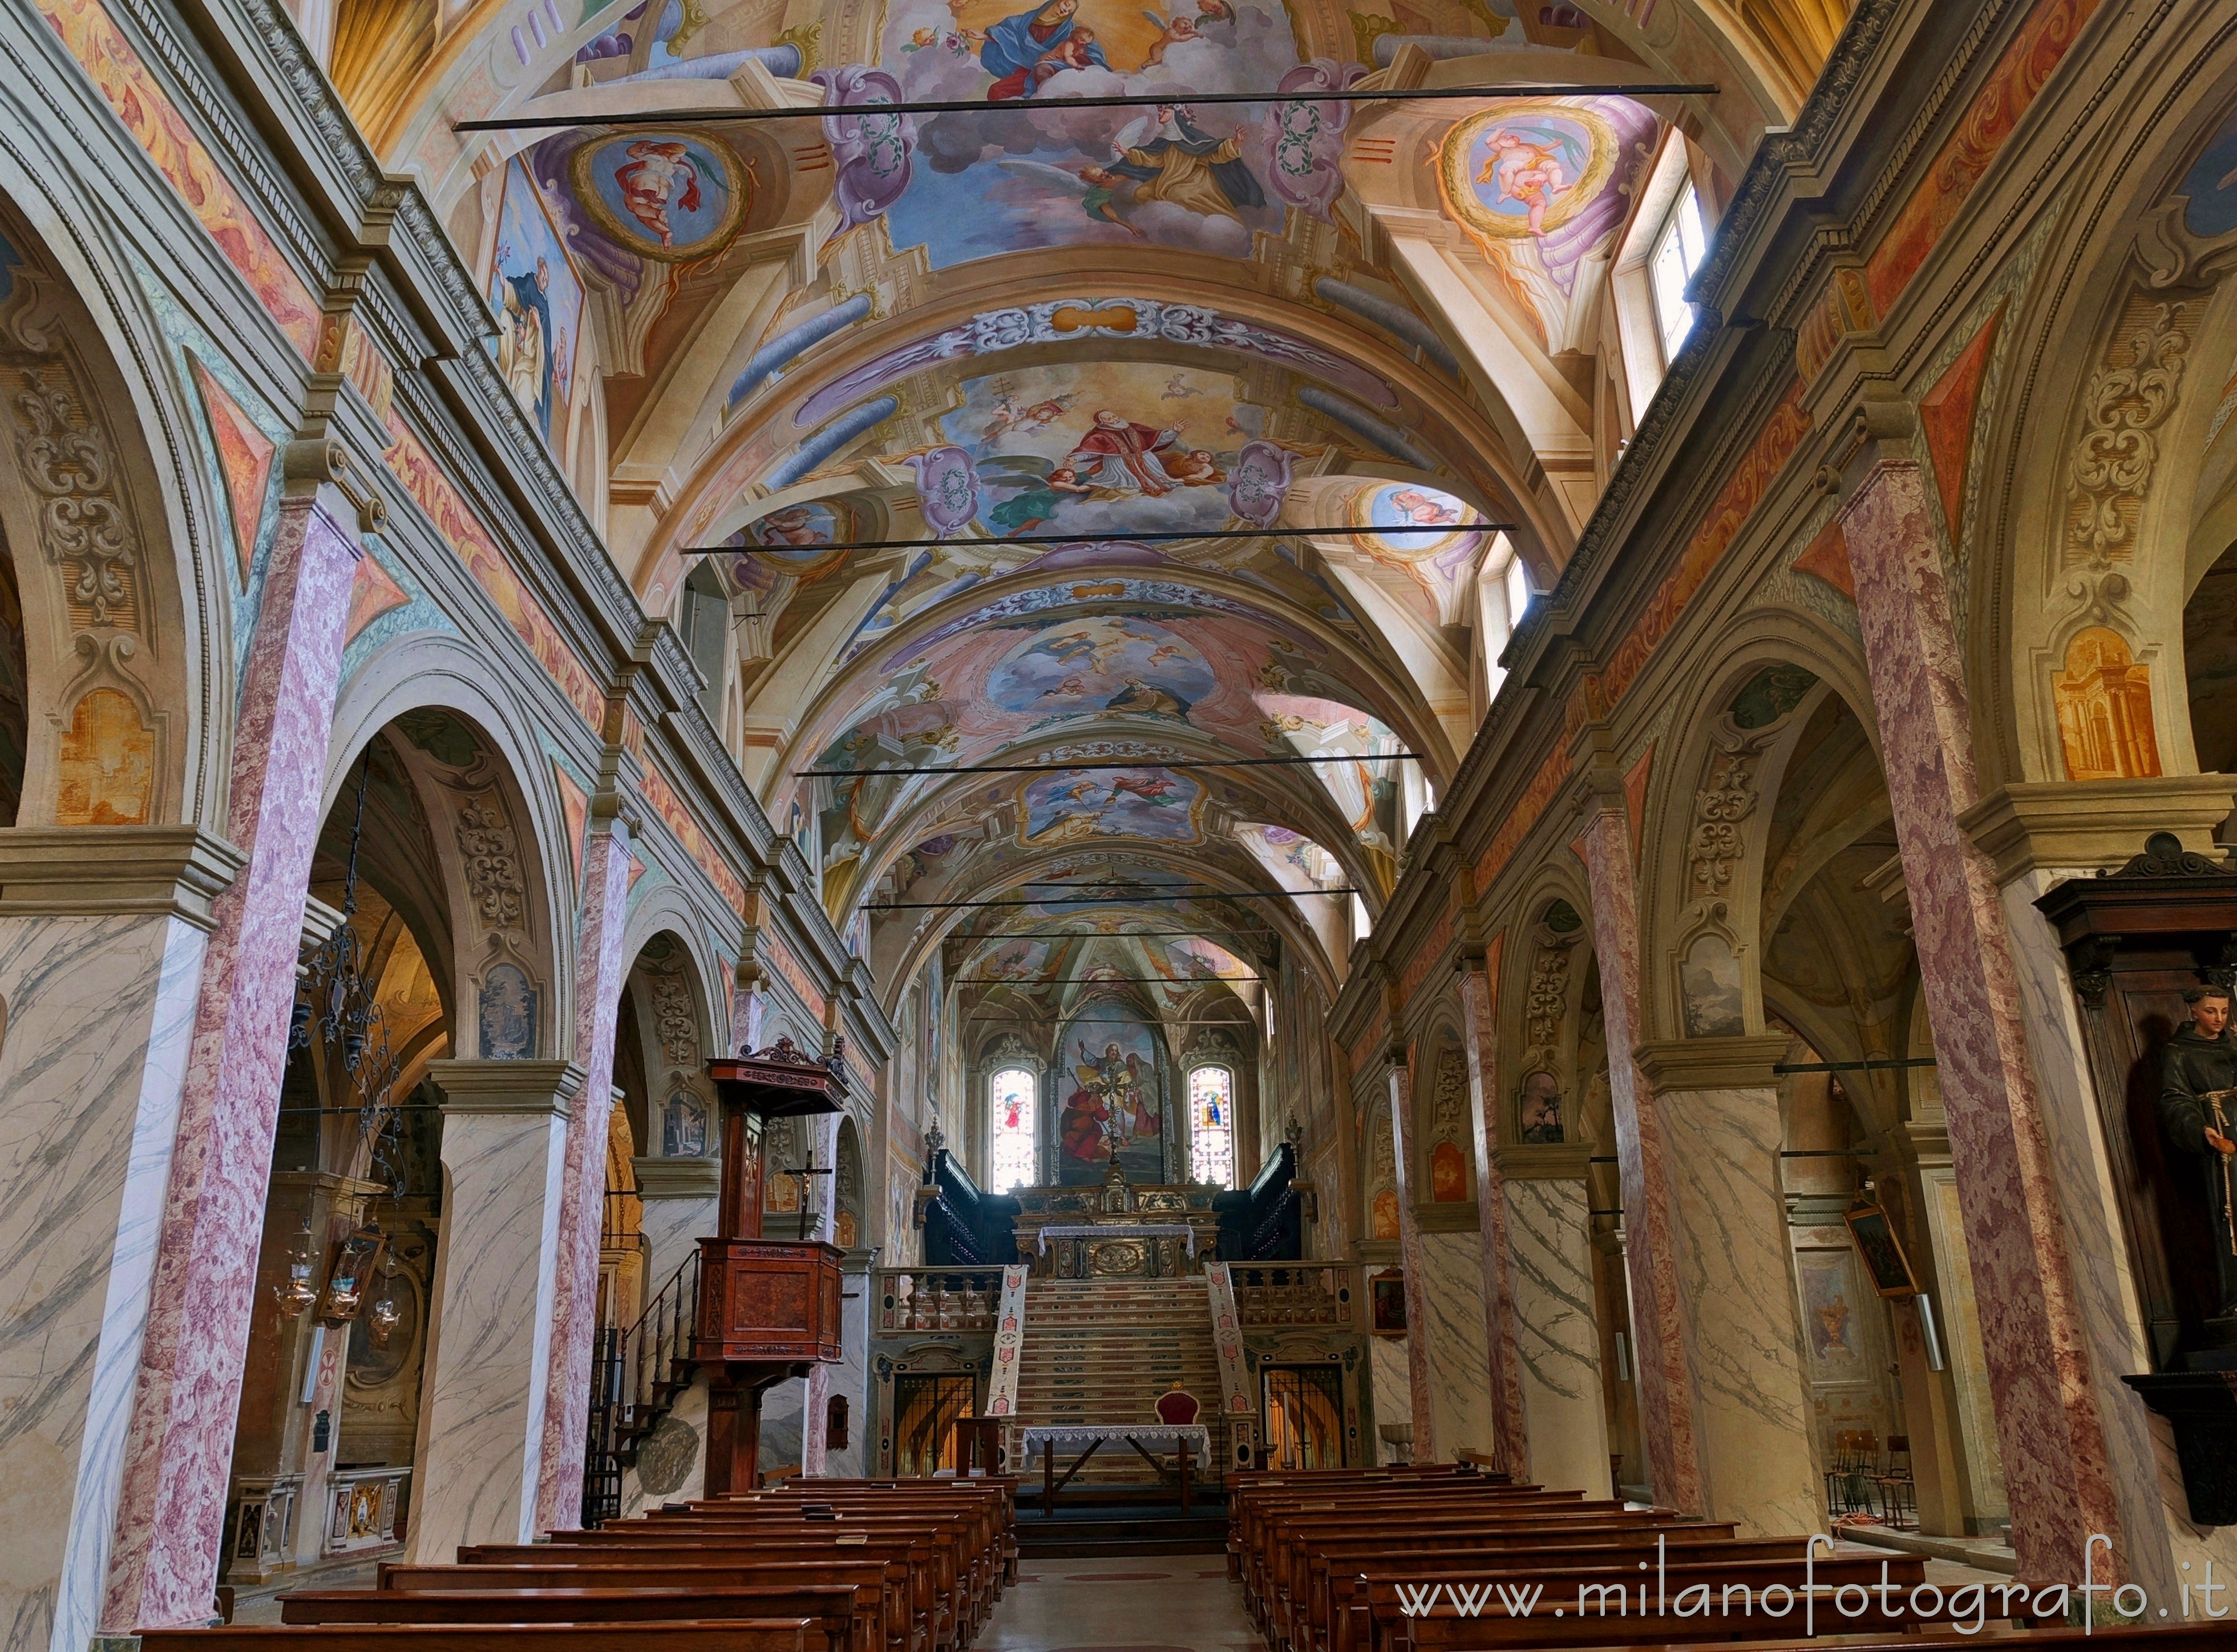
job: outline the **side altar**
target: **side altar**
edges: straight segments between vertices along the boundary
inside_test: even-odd
[[[1220,1189],[1209,1184],[1133,1185],[1114,1162],[1100,1186],[1020,1188],[1013,1192],[1020,1208],[1013,1221],[1017,1260],[1028,1264],[1036,1277],[1064,1279],[1120,1278],[1169,1278],[1201,1273],[1204,1262],[1217,1254],[1221,1218],[1213,1203]]]

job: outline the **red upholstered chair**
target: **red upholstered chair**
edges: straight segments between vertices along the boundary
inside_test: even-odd
[[[1202,1407],[1198,1399],[1176,1383],[1174,1387],[1158,1399],[1154,1408],[1158,1420],[1168,1426],[1180,1426],[1197,1423]]]

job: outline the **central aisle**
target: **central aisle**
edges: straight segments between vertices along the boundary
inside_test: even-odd
[[[1223,1555],[1029,1560],[1021,1563],[1019,1583],[1006,1593],[973,1652],[1262,1652],[1263,1646],[1244,1610],[1239,1586],[1228,1580]]]

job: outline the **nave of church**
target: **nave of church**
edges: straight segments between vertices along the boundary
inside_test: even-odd
[[[1,1652],[602,1652],[624,1633],[678,1652],[1663,1645],[1699,1638],[1684,1588],[1739,1591],[1712,1635],[1778,1648],[1844,1621],[1843,1589],[1883,1600],[1851,1634],[2214,1642],[2237,1536],[2237,13],[2218,0],[5,0],[0,6],[0,1512]],[[1658,1584],[1616,1625],[1581,1596],[1644,1565]]]

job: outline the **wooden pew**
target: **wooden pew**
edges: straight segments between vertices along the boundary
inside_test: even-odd
[[[363,1589],[300,1590],[280,1596],[283,1622],[289,1625],[493,1625],[540,1623],[568,1624],[803,1619],[813,1626],[808,1644],[831,1652],[882,1652],[883,1626],[875,1596],[864,1603],[852,1584],[832,1583],[778,1588],[538,1588],[404,1593]]]
[[[555,1541],[540,1545],[469,1545],[459,1550],[460,1564],[530,1566],[570,1564],[625,1565],[643,1568],[751,1563],[776,1559],[835,1563],[850,1558],[899,1561],[905,1567],[907,1614],[927,1626],[929,1652],[945,1652],[961,1644],[960,1636],[970,1624],[967,1601],[955,1583],[952,1557],[920,1534],[848,1532],[861,1541],[841,1544],[832,1524],[715,1532],[683,1532],[655,1542],[617,1524],[599,1532],[553,1534]]]
[[[142,1652],[616,1652],[617,1633],[612,1626],[517,1624],[499,1627],[399,1625],[351,1626],[224,1626],[194,1629],[144,1629],[138,1631]],[[804,1618],[635,1623],[626,1632],[630,1652],[810,1652],[814,1621]]]
[[[888,1652],[931,1652],[931,1621],[910,1609],[910,1581],[905,1563],[869,1558],[840,1562],[825,1559],[685,1565],[600,1564],[546,1565],[383,1565],[374,1595],[420,1596],[516,1589],[745,1589],[786,1596],[801,1590],[842,1587],[853,1591],[855,1616],[868,1626],[872,1647]]]

